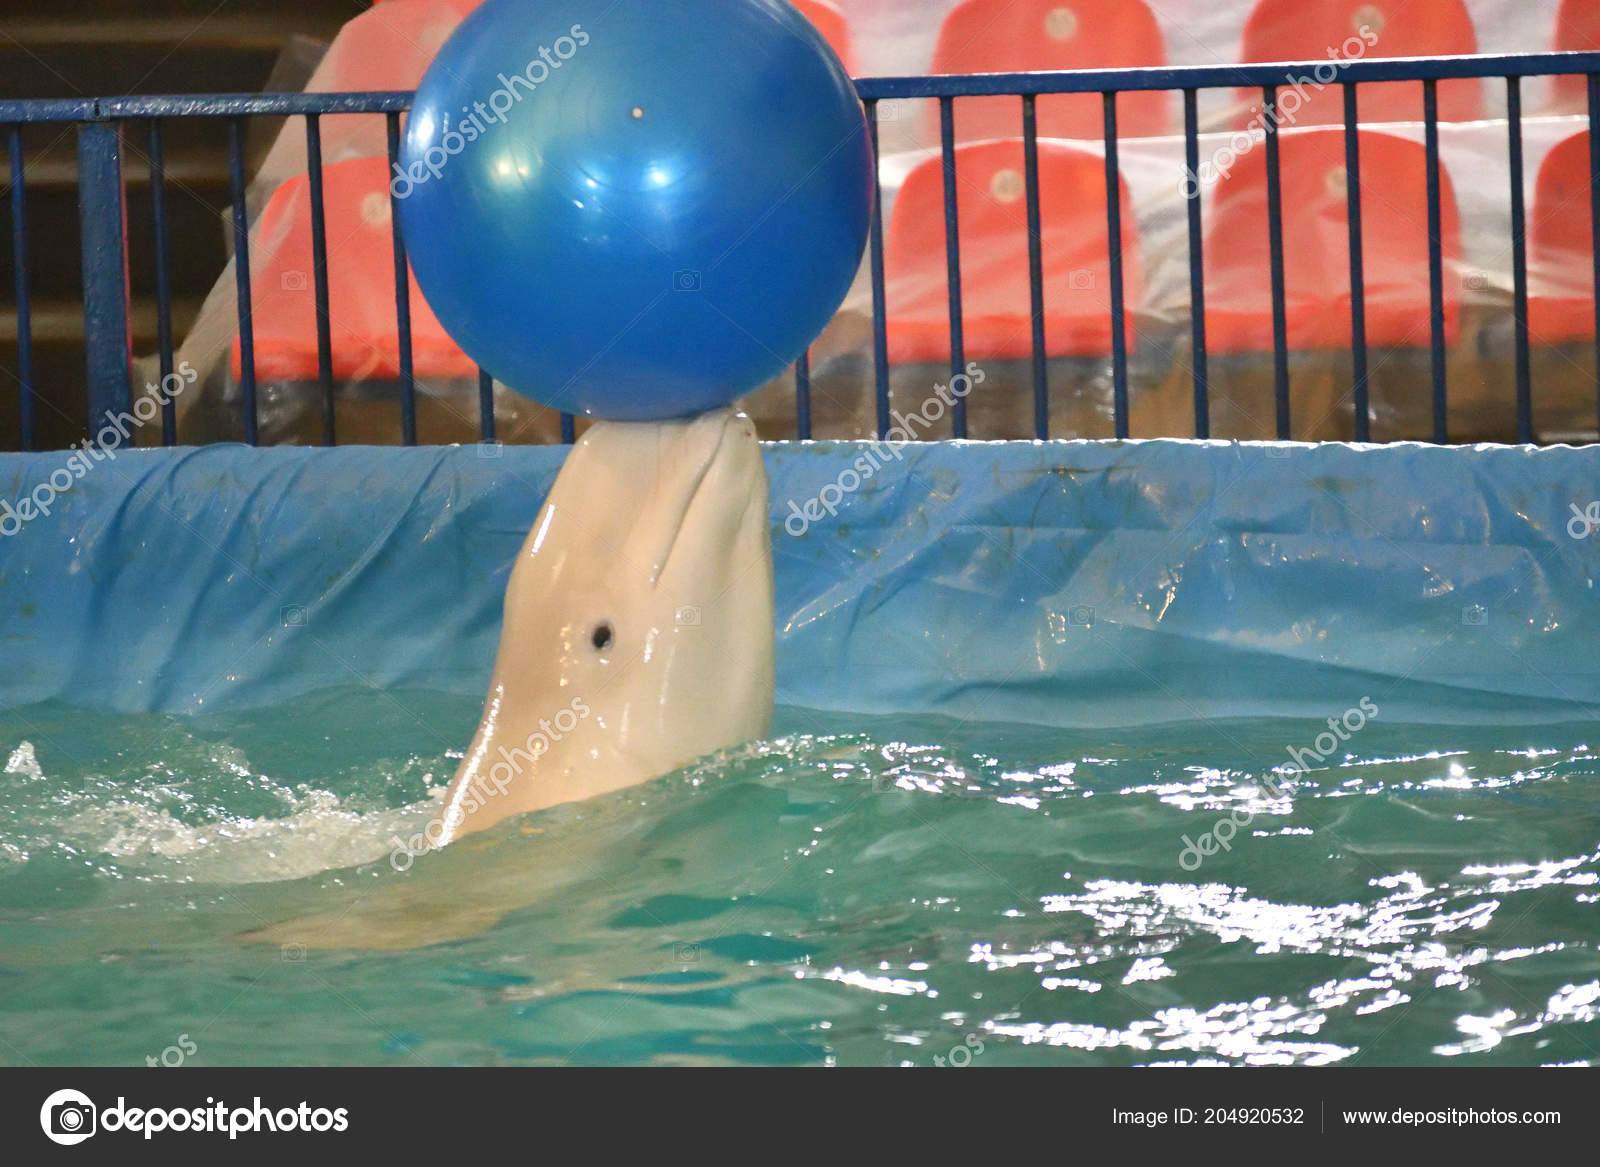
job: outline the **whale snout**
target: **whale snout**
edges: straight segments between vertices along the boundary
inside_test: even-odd
[[[748,476],[762,467],[762,456],[753,421],[744,413],[726,409],[695,419],[694,425],[704,425],[704,432],[695,436],[704,443],[702,455],[705,459],[706,469],[699,484],[702,489],[709,486],[728,490],[735,482],[745,490],[755,485]],[[714,473],[721,468],[723,474]]]
[[[681,438],[693,458],[702,461],[708,466],[720,460],[748,461],[752,453],[759,458],[759,445],[753,421],[746,414],[729,409],[721,409],[699,416],[686,422]],[[670,441],[677,436],[670,431],[665,431],[666,440]]]
[[[752,440],[756,439],[756,431],[753,420],[746,414],[742,412],[730,412],[727,428],[734,431],[743,437]]]

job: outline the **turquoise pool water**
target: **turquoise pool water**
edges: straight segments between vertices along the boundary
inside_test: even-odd
[[[384,1064],[698,1063],[971,1066],[1022,1064],[1600,1064],[1600,764],[1593,725],[1487,729],[1368,722],[1317,769],[1287,777],[1288,748],[1312,746],[1321,724],[1241,721],[1090,733],[921,717],[856,717],[781,709],[773,741],[704,762],[642,788],[506,824],[397,871],[390,853],[430,818],[478,713],[476,701],[421,692],[338,691],[253,713],[191,718],[89,714],[52,703],[0,713],[0,1064]],[[322,951],[313,945],[330,923],[347,939],[440,941],[408,950]],[[239,939],[269,927],[269,944]]]

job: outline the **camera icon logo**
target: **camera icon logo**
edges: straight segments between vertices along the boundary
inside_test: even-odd
[[[1069,610],[1068,621],[1071,626],[1091,627],[1095,621],[1095,609],[1092,605],[1073,605]]]
[[[702,286],[701,275],[698,271],[685,269],[674,272],[672,279],[672,287],[675,292],[699,292]]]
[[[1464,626],[1475,627],[1485,626],[1488,621],[1488,610],[1482,605],[1475,604],[1467,606],[1462,609],[1461,621]]]
[[[51,1141],[60,1145],[77,1145],[97,1133],[97,1107],[86,1095],[74,1089],[61,1089],[48,1096],[41,1107],[40,1118],[42,1130]]]
[[[283,629],[305,627],[307,623],[307,609],[300,605],[286,605],[280,608],[280,622]]]
[[[504,444],[497,441],[479,442],[475,447],[478,459],[498,459],[502,457],[504,449]]]
[[[684,628],[695,628],[701,626],[701,609],[696,606],[683,606],[675,609],[674,620],[677,627]]]
[[[676,960],[680,963],[697,963],[700,958],[700,945],[686,943],[677,945],[675,951]]]
[[[297,270],[287,270],[281,273],[280,281],[282,291],[299,292],[307,289],[308,283],[306,272]]]
[[[292,942],[281,945],[281,960],[285,963],[304,963],[306,958],[306,946],[302,943]]]
[[[1090,291],[1096,287],[1096,272],[1092,269],[1075,269],[1069,273],[1068,286],[1071,291]]]

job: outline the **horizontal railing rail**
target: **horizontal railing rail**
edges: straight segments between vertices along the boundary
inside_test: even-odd
[[[1168,66],[1045,72],[926,75],[858,79],[855,86],[862,99],[895,99],[941,97],[1009,96],[1195,89],[1286,87],[1316,68],[1333,66],[1339,75],[1327,84],[1575,75],[1600,72],[1600,52],[1553,52],[1528,54],[1346,59],[1197,66]]]
[[[402,112],[410,108],[414,95],[412,91],[373,91],[365,92],[322,92],[239,94],[157,95],[64,99],[24,100],[0,100],[0,124],[68,123],[107,120],[168,118],[212,118],[250,116],[289,116]]]
[[[1429,339],[1434,442],[1449,441],[1437,87],[1442,80],[1501,79],[1505,84],[1510,193],[1518,440],[1533,440],[1521,88],[1524,77],[1586,75],[1590,126],[1600,117],[1600,52],[1315,61],[1050,72],[862,78],[856,81],[877,152],[880,102],[932,98],[939,103],[952,377],[965,372],[954,110],[963,97],[1016,97],[1018,138],[1024,143],[1035,435],[1049,437],[1049,386],[1044,341],[1036,99],[1055,94],[1101,94],[1103,105],[1114,434],[1129,437],[1128,371],[1116,98],[1121,93],[1157,90],[1181,93],[1187,173],[1199,172],[1198,92],[1217,89],[1259,90],[1266,152],[1270,280],[1273,294],[1273,385],[1276,437],[1291,437],[1277,92],[1332,69],[1324,88],[1343,87],[1350,272],[1353,433],[1358,440],[1370,440],[1360,185],[1359,93],[1362,85],[1401,81],[1422,82],[1428,224]],[[122,136],[136,126],[146,135],[150,168],[159,361],[163,379],[172,374],[173,347],[162,131],[168,121],[200,118],[226,121],[241,370],[239,385],[246,441],[258,440],[244,137],[251,117],[303,117],[310,193],[323,440],[336,442],[319,122],[328,115],[367,114],[386,118],[390,164],[398,162],[401,115],[410,107],[411,92],[227,94],[0,101],[0,124],[8,133],[23,448],[33,448],[36,388],[33,382],[23,128],[39,124],[76,125],[89,417],[131,408],[128,266]],[[1192,182],[1185,194],[1189,258],[1194,437],[1210,436],[1201,188]],[[881,171],[868,251],[873,307],[873,384],[878,437],[891,431]],[[416,406],[405,242],[394,230],[394,269],[402,443],[416,443]],[[795,368],[797,436],[810,437],[810,366],[804,355]],[[479,370],[481,439],[494,441],[492,379]],[[1591,137],[1590,212],[1600,220],[1600,151]],[[964,399],[951,408],[952,437],[968,435]],[[176,442],[176,419],[170,399],[163,403],[163,441]],[[1600,297],[1596,294],[1596,359],[1600,368]],[[562,417],[562,436],[572,441],[573,418]],[[1600,294],[1599,257],[1592,273]]]

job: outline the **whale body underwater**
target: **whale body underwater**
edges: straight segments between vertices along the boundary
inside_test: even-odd
[[[507,585],[500,642],[482,717],[427,835],[430,864],[419,865],[399,884],[362,897],[360,910],[340,909],[247,932],[238,939],[326,948],[405,948],[483,931],[542,888],[523,871],[461,876],[451,843],[510,817],[648,782],[718,750],[767,737],[773,713],[775,627],[767,478],[755,429],[748,416],[724,409],[674,422],[597,422],[574,444],[515,561]]]

